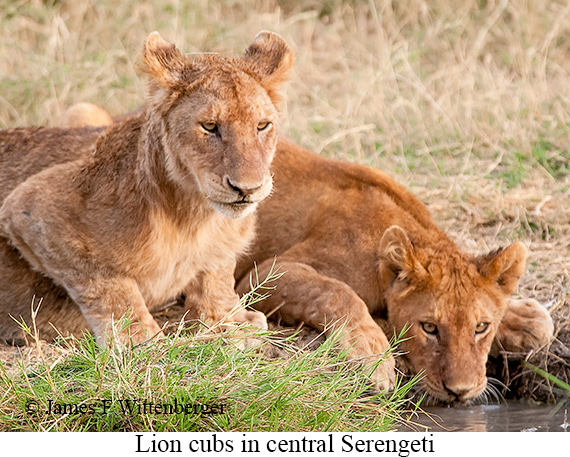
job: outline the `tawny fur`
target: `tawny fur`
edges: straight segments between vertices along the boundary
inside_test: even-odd
[[[254,209],[271,191],[272,181],[269,167],[275,151],[280,83],[284,80],[292,63],[292,54],[286,43],[274,33],[260,33],[242,58],[223,58],[214,54],[189,58],[154,32],[144,45],[143,58],[150,82],[147,108],[102,132],[96,129],[17,129],[0,132],[0,292],[0,338],[17,338],[21,332],[13,319],[30,321],[31,301],[42,302],[37,318],[42,338],[56,335],[49,322],[63,333],[91,329],[103,345],[109,338],[113,322],[127,315],[133,322],[121,337],[137,342],[162,332],[148,310],[185,292],[189,317],[210,323],[224,317],[238,302],[233,276],[236,259],[249,245],[254,234]],[[263,314],[243,309],[231,319],[263,327],[267,325]]]

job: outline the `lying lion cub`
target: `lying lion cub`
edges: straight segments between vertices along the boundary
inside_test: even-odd
[[[223,58],[215,54],[189,58],[155,32],[148,37],[143,50],[143,60],[151,81],[145,110],[101,132],[95,129],[71,130],[29,128],[0,131],[0,287],[0,337],[8,339],[19,336],[19,328],[12,318],[29,320],[33,297],[42,301],[38,319],[44,337],[51,337],[48,321],[64,332],[90,328],[103,345],[109,340],[112,322],[126,315],[133,321],[122,337],[140,341],[162,332],[148,310],[184,292],[191,317],[210,322],[224,318],[238,303],[233,274],[237,256],[249,245],[254,233],[254,208],[271,192],[272,180],[269,167],[276,148],[279,94],[278,90],[293,62],[292,54],[286,43],[276,33],[260,32],[242,58]],[[266,327],[265,317],[257,311],[240,310],[231,320]]]
[[[272,168],[275,177],[273,194],[259,206],[256,241],[247,258],[240,260],[236,272],[238,293],[249,290],[251,265],[256,262],[259,277],[264,277],[275,263],[285,274],[278,280],[275,294],[255,306],[265,313],[273,312],[286,324],[297,324],[301,322],[330,333],[338,322],[345,325],[345,343],[353,357],[373,359],[388,348],[388,339],[372,316],[384,317],[397,333],[410,326],[400,347],[412,372],[423,373],[422,386],[429,395],[443,402],[465,402],[484,395],[487,387],[486,363],[493,341],[509,351],[527,351],[548,343],[554,330],[550,314],[535,300],[507,300],[524,271],[526,248],[520,243],[477,257],[465,254],[439,229],[425,206],[410,192],[379,170],[320,157],[282,139],[278,145]],[[379,388],[388,388],[394,381],[394,363],[382,363],[373,375]]]

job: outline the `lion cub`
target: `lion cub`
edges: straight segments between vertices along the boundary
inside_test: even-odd
[[[154,32],[147,38],[143,51],[145,70],[149,75],[149,92],[145,110],[103,131],[29,128],[0,131],[0,237],[0,338],[18,338],[20,329],[11,318],[29,320],[33,298],[42,301],[37,320],[44,337],[55,336],[47,323],[52,323],[63,332],[78,332],[88,326],[102,345],[109,341],[112,323],[127,314],[132,320],[130,326],[120,337],[138,342],[162,332],[148,310],[184,292],[190,317],[212,323],[225,317],[238,302],[233,275],[237,257],[253,239],[255,222],[254,211],[258,203],[268,196],[272,187],[270,165],[276,148],[279,90],[293,62],[292,51],[280,36],[267,32],[259,33],[242,58],[226,58],[210,54],[189,58]],[[266,327],[266,318],[258,311],[240,310],[231,320]],[[92,153],[85,152],[100,134]],[[39,172],[43,164],[58,164]]]

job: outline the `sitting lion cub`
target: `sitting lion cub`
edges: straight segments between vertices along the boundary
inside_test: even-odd
[[[18,338],[19,328],[12,318],[29,320],[33,298],[42,301],[37,320],[44,338],[52,336],[48,322],[64,332],[90,328],[102,345],[109,340],[112,322],[126,315],[133,321],[122,337],[138,342],[162,332],[148,310],[184,292],[190,317],[210,323],[224,318],[238,303],[233,276],[237,256],[248,246],[254,234],[254,209],[272,190],[270,167],[277,143],[279,88],[294,61],[290,49],[278,34],[260,32],[242,58],[224,58],[213,54],[189,58],[154,32],[147,38],[143,51],[143,60],[150,79],[149,93],[145,110],[103,131],[95,129],[70,130],[31,128],[0,131],[0,292],[0,338]],[[266,327],[266,319],[259,311],[240,310],[231,320]],[[60,163],[54,166],[35,174],[49,164]]]

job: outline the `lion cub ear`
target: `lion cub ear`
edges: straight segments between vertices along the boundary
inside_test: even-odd
[[[164,40],[156,30],[148,36],[144,44],[142,56],[145,66],[143,70],[152,76],[157,84],[164,89],[172,89],[179,84],[186,60],[185,56],[173,45]]]
[[[497,284],[502,292],[506,295],[510,295],[515,289],[520,278],[524,272],[527,251],[525,247],[522,243],[517,242],[505,248],[499,249],[477,259],[477,266],[480,273],[483,277]]]
[[[294,54],[284,39],[279,35],[274,32],[263,31],[258,33],[251,45],[246,49],[243,59],[248,71],[258,76],[260,83],[267,91],[275,106],[281,101],[282,96],[279,90],[282,83],[289,79],[289,73],[292,67],[294,60]]]
[[[404,280],[426,278],[427,272],[417,258],[412,242],[404,230],[398,226],[392,226],[384,232],[379,245],[380,265],[380,274],[383,279],[389,278],[391,283],[394,279]]]

